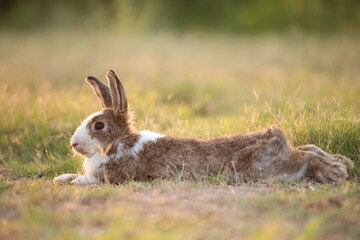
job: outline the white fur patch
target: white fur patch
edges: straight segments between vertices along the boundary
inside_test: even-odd
[[[77,143],[79,148],[80,148],[87,153],[86,156],[89,157],[93,155],[97,152],[99,151],[99,146],[101,146],[101,143],[96,139],[91,137],[90,134],[89,130],[86,126],[91,122],[93,118],[103,114],[103,111],[101,111],[96,113],[92,114],[83,121],[81,125],[77,128],[72,138],[70,143],[71,145],[75,143]]]
[[[85,158],[83,165],[84,171],[85,171],[85,175],[88,176],[95,175],[93,174],[99,173],[101,164],[104,164],[108,162],[109,161],[109,157],[99,152],[98,152],[89,158]]]
[[[73,184],[78,185],[82,185],[84,186],[94,184],[98,184],[101,182],[98,179],[92,176],[87,176],[81,175],[83,176],[80,176],[76,178],[72,181],[70,182]]]
[[[138,141],[136,143],[131,149],[131,151],[133,155],[137,155],[139,152],[143,150],[145,144],[151,142],[156,142],[158,138],[164,137],[163,135],[145,130],[140,132],[140,137]]]
[[[116,155],[112,155],[112,157],[114,157],[117,159],[127,155],[137,156],[144,148],[144,145],[148,143],[155,142],[160,138],[164,137],[164,135],[163,135],[145,130],[144,131],[140,131],[140,136],[138,140],[133,147],[129,149],[125,149],[123,144],[119,143],[117,146],[117,151]]]

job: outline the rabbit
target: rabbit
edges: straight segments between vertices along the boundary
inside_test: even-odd
[[[296,148],[290,145],[282,131],[277,126],[272,126],[262,131],[204,140],[192,138],[181,138],[164,135],[148,131],[137,131],[133,124],[133,114],[129,109],[124,87],[114,72],[111,70],[106,73],[109,87],[93,76],[86,77],[86,81],[90,84],[104,109],[87,117],[76,130],[70,143],[74,150],[85,157],[83,165],[85,175],[65,174],[57,177],[52,181],[56,184],[63,184],[88,185],[106,183],[117,184],[132,180],[137,181],[149,181],[157,179],[187,179],[196,181],[226,175],[230,183],[236,183],[252,181],[299,181],[305,179],[310,179],[322,183],[341,184],[347,179],[349,171],[353,168],[353,162],[344,156],[326,153],[315,145],[304,145]]]

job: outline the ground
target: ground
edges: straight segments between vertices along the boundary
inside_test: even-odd
[[[359,183],[360,169],[360,124],[359,120],[360,104],[360,47],[357,36],[305,36],[297,34],[282,36],[224,36],[159,34],[155,36],[123,35],[110,33],[58,32],[18,33],[11,32],[0,35],[0,121],[0,239],[246,239],[359,239],[360,193]],[[168,135],[205,138],[237,134],[262,129],[275,124],[283,129],[292,144],[299,145],[312,143],[331,153],[340,153],[354,160],[355,167],[347,183],[337,186],[308,183],[244,183],[234,186],[228,185],[225,177],[220,176],[205,182],[190,182],[183,180],[147,182],[129,182],[118,186],[82,187],[53,185],[50,179],[59,174],[81,172],[81,159],[70,151],[69,139],[81,120],[91,113],[100,110],[100,104],[84,80],[87,75],[94,75],[104,80],[105,72],[112,68],[124,83],[131,108],[136,115],[136,125],[139,130],[146,129]]]

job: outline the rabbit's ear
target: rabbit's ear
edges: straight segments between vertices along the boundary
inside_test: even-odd
[[[92,76],[88,76],[86,79],[86,83],[87,81],[92,87],[94,91],[101,103],[104,108],[108,108],[112,106],[112,101],[110,93],[109,87],[96,78]]]
[[[126,96],[124,88],[122,84],[116,75],[114,71],[110,70],[109,70],[106,75],[107,78],[109,83],[110,88],[110,92],[112,100],[112,107],[114,108],[115,112],[120,113],[122,114],[127,113],[128,105]]]

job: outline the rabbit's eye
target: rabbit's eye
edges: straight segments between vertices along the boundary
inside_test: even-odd
[[[98,123],[95,123],[95,130],[100,130],[104,128],[104,123],[100,122],[96,122]]]

